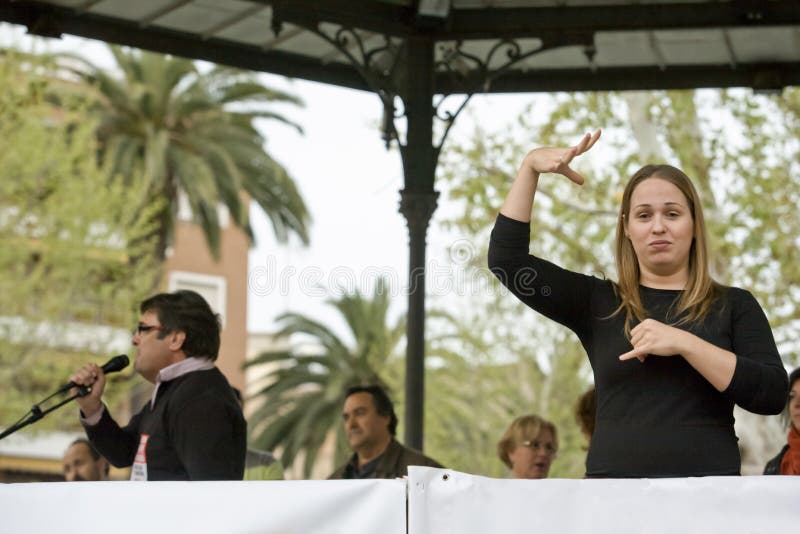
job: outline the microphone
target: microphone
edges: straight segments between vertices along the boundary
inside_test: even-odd
[[[129,362],[128,356],[124,354],[121,354],[113,357],[101,367],[105,375],[106,374],[118,372],[128,366]],[[71,381],[58,388],[60,389],[56,393],[62,393],[78,385]]]

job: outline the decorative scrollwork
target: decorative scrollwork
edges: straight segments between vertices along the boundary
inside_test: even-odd
[[[345,57],[364,79],[373,91],[377,93],[383,91],[396,92],[391,79],[395,72],[398,60],[400,45],[392,40],[388,35],[370,34],[360,32],[353,28],[341,26],[331,31],[325,31],[319,26],[310,30],[334,47],[338,53]],[[376,46],[369,46],[369,42],[376,38],[381,38],[382,42]]]
[[[450,130],[454,124],[457,117],[466,106],[474,93],[470,93],[463,96],[463,99],[460,104],[456,107],[455,111],[443,110],[442,107],[444,103],[451,95],[445,95],[440,98],[438,102],[434,104],[434,117],[444,124],[444,130],[438,143],[434,143],[438,154],[439,150],[440,152]]]
[[[404,42],[402,38],[358,30],[353,27],[319,23],[308,29],[330,44],[336,51],[326,59],[330,61],[337,56],[342,56],[356,69],[368,85],[380,98],[384,108],[381,126],[382,137],[388,148],[395,139],[403,150],[404,144],[396,123],[407,116],[403,98],[404,76],[414,75],[400,68],[405,56],[403,52]],[[501,39],[480,52],[475,52],[474,43],[468,51],[463,41],[439,43],[434,66],[434,72],[445,72],[458,79],[463,91],[463,99],[456,107],[445,108],[444,101],[453,95],[446,94],[433,103],[433,118],[445,126],[440,141],[434,145],[438,153],[457,117],[475,93],[488,92],[491,82],[506,73],[516,65],[534,55],[563,44],[554,41],[550,43],[540,40],[531,43],[512,39]],[[587,47],[587,57],[591,62],[593,58],[588,56],[592,49]],[[281,23],[274,18],[277,30]]]
[[[552,47],[541,41],[526,47],[513,39],[502,39],[493,44],[483,56],[465,50],[463,41],[440,44],[440,57],[435,63],[435,70],[448,73],[464,82],[464,99],[454,112],[442,108],[444,102],[450,95],[444,95],[434,106],[435,117],[446,125],[441,140],[436,146],[440,150],[456,118],[474,94],[480,92],[487,92],[493,80],[501,76],[521,62]]]
[[[502,39],[495,43],[483,57],[465,50],[463,41],[457,41],[441,45],[440,49],[441,55],[435,66],[438,71],[444,71],[472,83],[467,83],[465,94],[471,94],[488,91],[490,85],[493,80],[504,74],[520,62],[551,48],[540,41],[530,46],[524,48],[518,41],[510,39]]]
[[[353,28],[345,27],[340,27],[329,41],[341,52],[345,53],[352,61],[357,61],[350,51],[351,46],[351,41],[357,45],[362,65],[366,56],[363,40]]]
[[[327,32],[319,26],[309,29],[333,46],[359,73],[369,86],[380,98],[384,107],[384,112],[381,127],[383,140],[388,149],[393,139],[400,141],[394,120],[404,117],[405,112],[404,107],[399,116],[395,102],[399,92],[395,78],[402,45],[387,35],[369,34],[361,33],[350,27],[341,26]],[[375,46],[369,46],[369,42],[377,38],[382,38],[381,43]]]

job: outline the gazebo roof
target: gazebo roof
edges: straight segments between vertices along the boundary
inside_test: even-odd
[[[771,91],[787,85],[800,85],[800,4],[795,0],[293,0],[13,0],[0,2],[0,19],[26,25],[32,33],[55,36],[66,33],[230,65],[363,90],[377,89],[361,74],[357,63],[377,66],[409,39],[425,39],[435,42],[435,93],[442,93],[644,89],[745,86]]]

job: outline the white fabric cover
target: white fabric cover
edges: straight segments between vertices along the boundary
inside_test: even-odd
[[[654,479],[569,480],[563,479],[527,480],[492,479],[444,469],[409,467],[409,534],[560,533],[622,534],[627,533],[726,533],[797,532],[800,524],[800,477],[773,476]]]
[[[0,532],[12,534],[45,533],[73,534],[102,533],[120,534],[171,533],[245,534],[266,533],[292,534],[297,533],[372,533],[405,534],[406,485],[404,480],[355,480],[348,481],[163,482],[96,482],[0,484]]]

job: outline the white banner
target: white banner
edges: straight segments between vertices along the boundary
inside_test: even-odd
[[[523,480],[493,479],[442,469],[409,467],[409,534],[564,533],[618,534],[631,533],[702,533],[721,532],[726,534],[797,532],[800,527],[800,477],[777,476],[761,477],[719,477],[672,479],[644,479],[568,480],[563,479]]]
[[[677,479],[585,480],[510,480],[492,479],[441,469],[411,467],[408,482],[408,534],[624,533],[724,533],[796,532],[800,519],[800,477],[720,477]],[[308,533],[321,534],[406,534],[406,480],[358,480],[352,481],[180,482],[127,482],[0,484],[0,532],[8,534],[49,533],[83,534],[97,532],[119,534],[161,533],[282,534]]]
[[[304,533],[337,534],[373,533],[406,534],[406,483],[402,480],[355,480],[351,481],[264,481],[242,482],[74,482],[15,484],[0,485],[0,532],[11,534],[84,534],[97,532],[119,534],[175,533],[254,534],[285,534]]]

